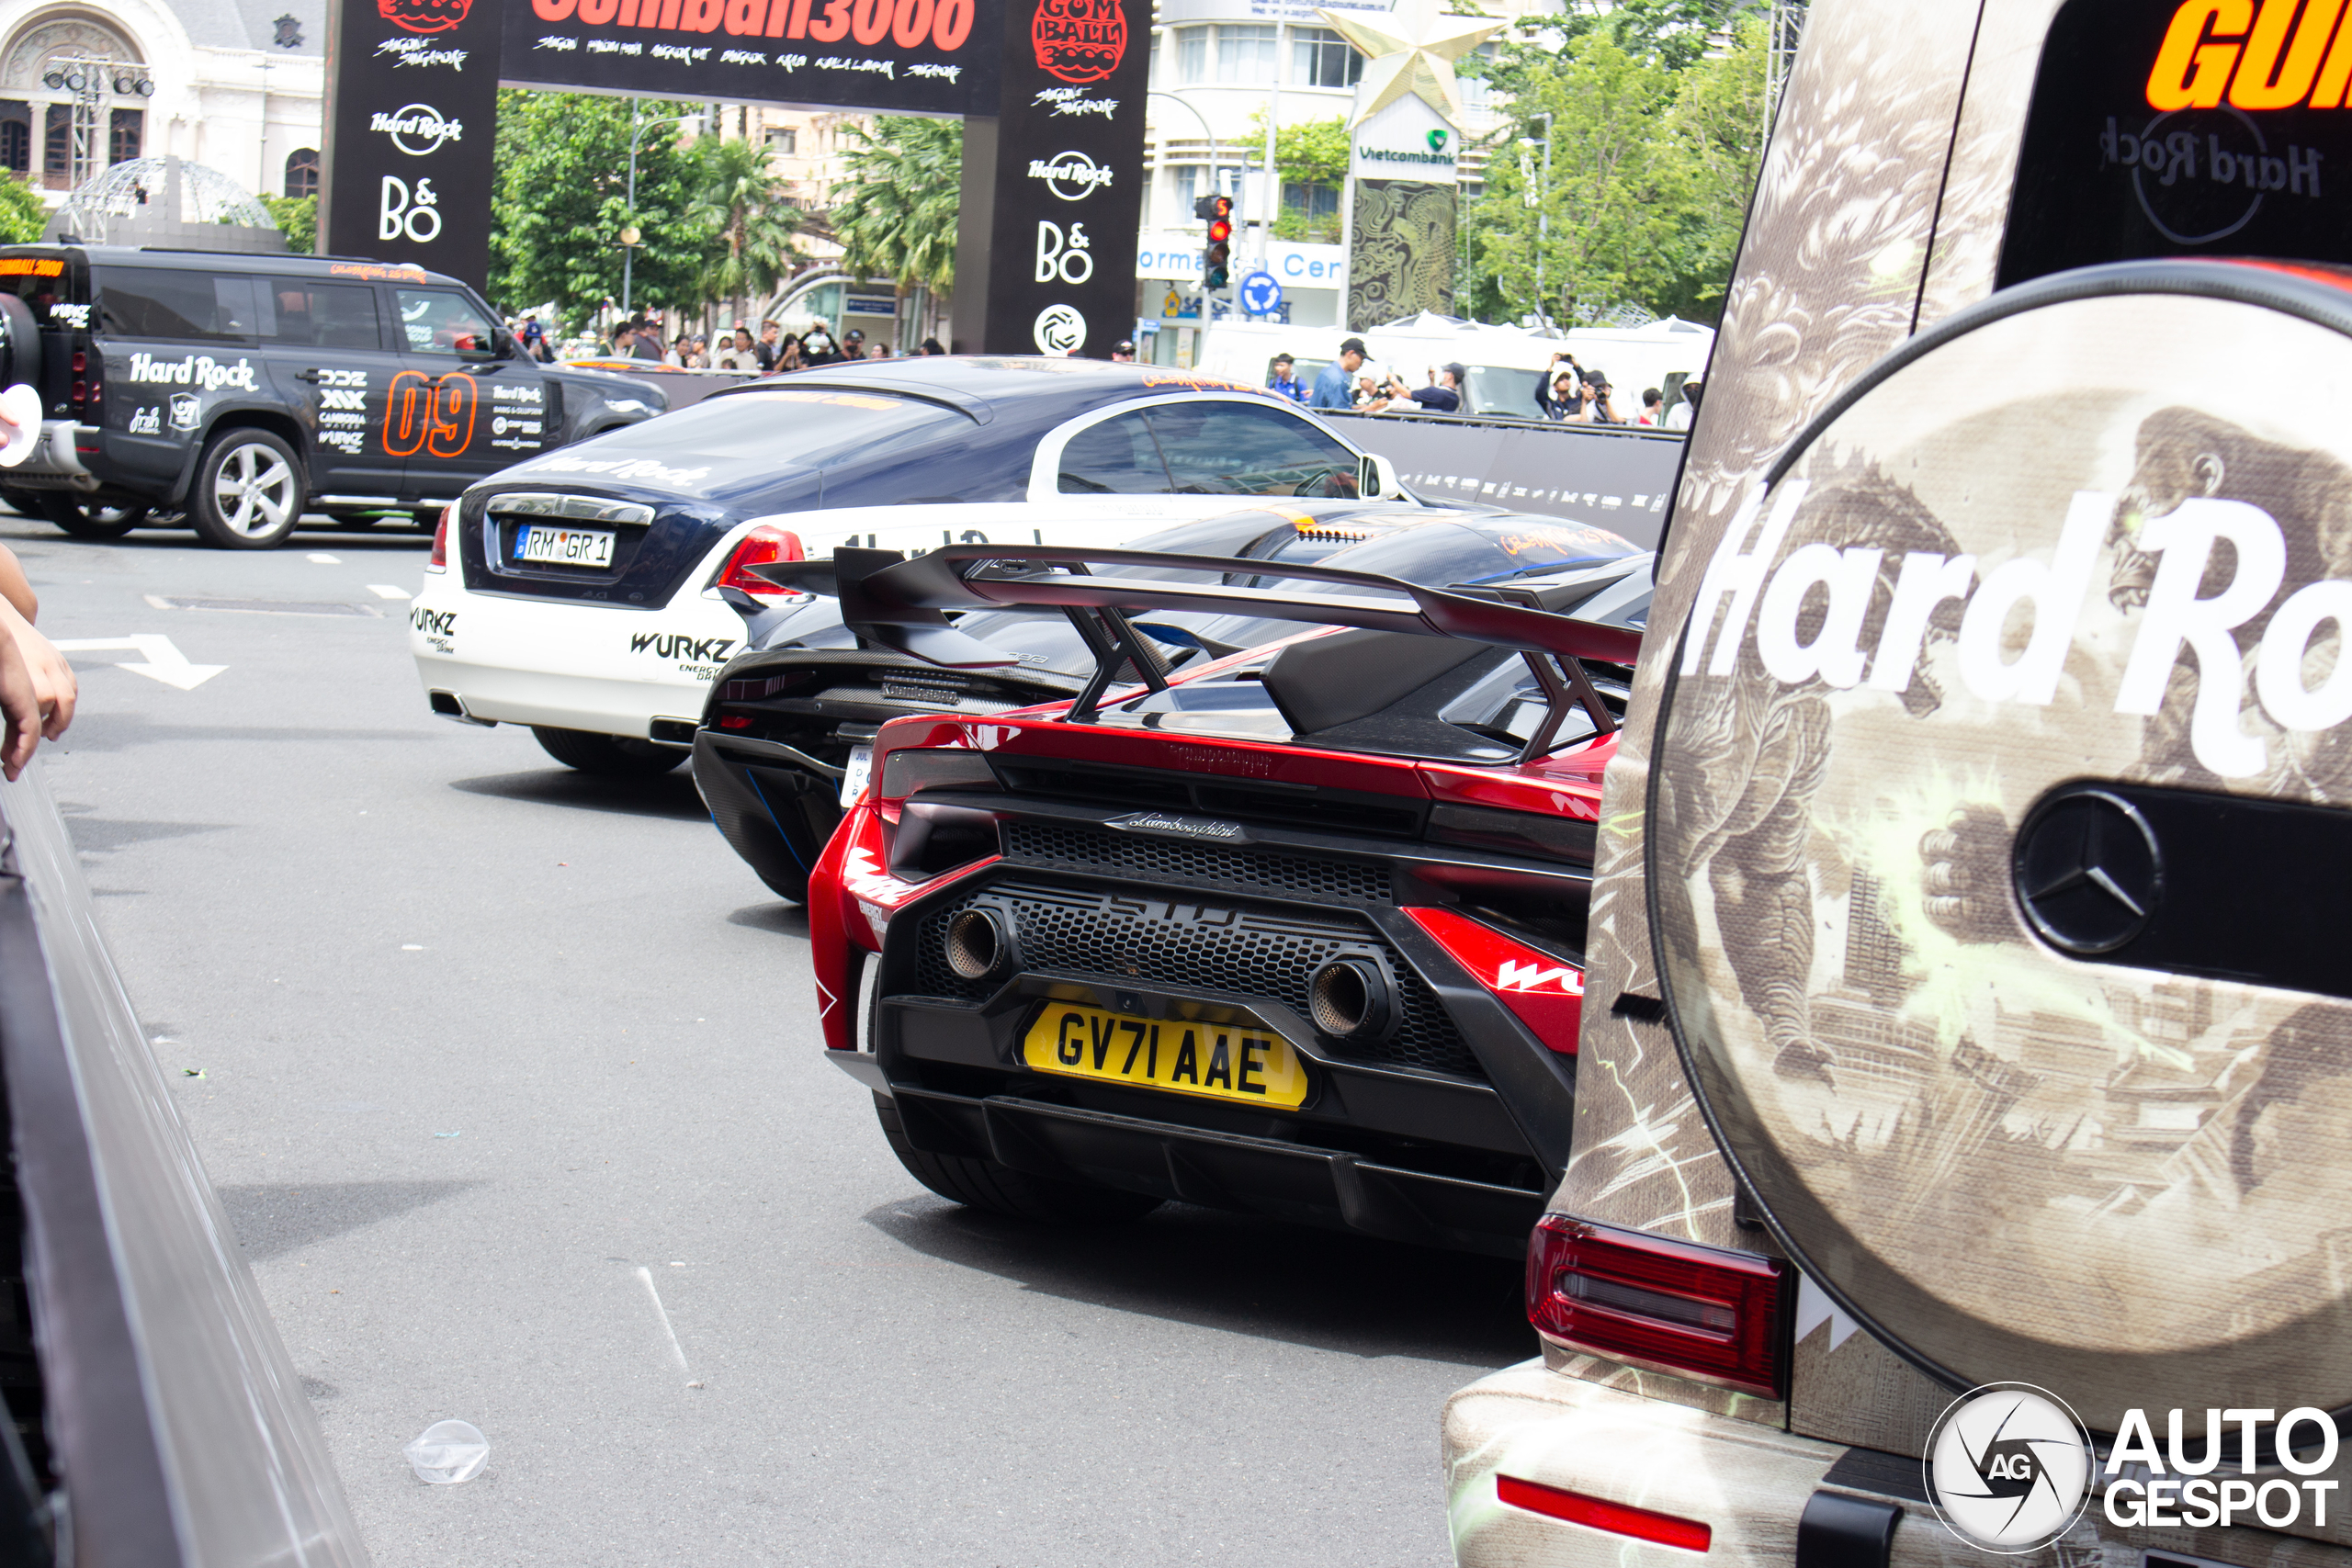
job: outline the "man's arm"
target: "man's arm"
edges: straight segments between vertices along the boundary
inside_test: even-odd
[[[5,599],[26,622],[32,622],[38,615],[38,599],[14,554],[4,546],[0,546],[0,599]]]

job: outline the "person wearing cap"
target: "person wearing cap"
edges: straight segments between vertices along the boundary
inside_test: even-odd
[[[1535,387],[1534,401],[1543,419],[1566,423],[1578,412],[1582,372],[1571,354],[1555,354],[1550,374]]]
[[[1110,360],[1114,363],[1133,363],[1135,356],[1135,345],[1131,340],[1122,340],[1113,345],[1110,354]]]
[[[849,360],[858,360],[865,357],[865,336],[861,329],[851,328],[842,334],[842,343],[843,357]]]
[[[1309,389],[1295,374],[1294,356],[1286,352],[1275,355],[1271,362],[1267,389],[1277,395],[1303,404],[1308,400]]]
[[[1611,388],[1604,373],[1597,370],[1584,372],[1583,383],[1578,389],[1579,408],[1566,416],[1566,423],[1621,424],[1627,423],[1614,409],[1611,400]]]
[[[1320,372],[1307,400],[1309,408],[1347,411],[1355,405],[1350,384],[1369,356],[1362,338],[1351,337],[1341,343],[1339,358]]]

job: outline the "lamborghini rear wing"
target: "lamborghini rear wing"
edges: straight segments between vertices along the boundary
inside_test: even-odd
[[[1485,643],[1521,651],[1547,695],[1551,712],[1529,743],[1528,759],[1547,751],[1570,704],[1583,707],[1601,734],[1616,725],[1581,665],[1586,659],[1630,666],[1639,651],[1640,631],[1544,612],[1524,590],[1433,588],[1380,575],[1312,565],[1083,547],[1017,547],[952,544],[910,559],[894,551],[840,548],[830,560],[769,563],[750,569],[771,582],[838,598],[843,622],[859,638],[948,669],[1012,666],[1018,660],[956,628],[947,612],[1037,607],[1063,609],[1096,659],[1098,668],[1070,708],[1073,721],[1091,722],[1105,694],[1125,670],[1153,692],[1165,689],[1169,666],[1154,643],[1136,631],[1129,614],[1182,612],[1250,616]],[[1371,591],[1348,594],[1252,587],[1234,581],[1278,575],[1288,583],[1315,582]],[[1136,567],[1204,574],[1205,581],[1093,574],[1096,567]]]

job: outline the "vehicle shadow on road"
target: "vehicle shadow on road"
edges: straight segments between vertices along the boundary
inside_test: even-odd
[[[550,805],[603,812],[707,822],[709,816],[689,774],[682,772],[648,778],[603,777],[561,768],[508,774],[492,775],[451,781],[449,787],[474,795],[541,806]]]
[[[725,917],[728,924],[779,934],[806,937],[809,931],[808,911],[804,906],[783,901],[749,906],[736,910]]]
[[[1187,1205],[1170,1203],[1133,1226],[1055,1229],[985,1213],[940,1200],[917,1198],[875,1208],[864,1217],[876,1229],[928,1257],[1016,1280],[1026,1289],[1111,1309],[1366,1358],[1403,1356],[1491,1369],[1523,1360],[1537,1350],[1523,1313],[1523,1265],[1514,1260],[1420,1248]]]
[[[485,1183],[472,1179],[221,1186],[216,1190],[249,1263],[266,1260],[444,1200]]]

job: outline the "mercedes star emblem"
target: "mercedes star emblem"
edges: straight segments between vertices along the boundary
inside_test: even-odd
[[[2154,917],[2162,897],[2162,861],[2154,834],[2137,808],[2114,795],[2098,789],[2078,789],[2046,801],[2029,817],[2017,840],[2013,874],[2020,903],[2034,930],[2061,951],[2085,956],[2111,953],[2139,937]]]

